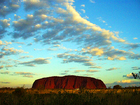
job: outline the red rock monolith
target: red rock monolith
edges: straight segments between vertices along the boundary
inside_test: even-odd
[[[106,88],[106,85],[101,80],[89,77],[77,76],[67,76],[59,77],[56,76],[52,77],[48,77],[36,80],[35,81],[33,84],[32,88],[39,89],[37,88],[52,89],[73,89],[82,88],[91,89],[95,89]]]

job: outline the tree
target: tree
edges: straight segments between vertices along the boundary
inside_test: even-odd
[[[140,79],[140,71],[139,74],[136,74],[132,72],[132,74],[135,80],[136,79]]]
[[[119,85],[115,85],[114,84],[113,89],[121,89],[123,87]]]

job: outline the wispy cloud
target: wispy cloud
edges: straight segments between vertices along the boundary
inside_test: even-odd
[[[140,70],[140,67],[135,67],[137,66],[131,68],[134,70]]]
[[[12,82],[8,82],[0,81],[0,83],[5,84],[10,84]]]
[[[95,3],[95,1],[94,0],[90,0],[91,3]]]
[[[84,13],[85,13],[85,10],[83,9],[80,10]]]
[[[34,68],[35,64],[49,64],[50,63],[49,59],[51,58],[34,58],[36,59],[24,62],[18,63],[26,66],[33,66]]]
[[[22,75],[24,77],[32,78],[34,74],[35,75],[36,74],[29,72],[14,72],[14,75]]]
[[[139,38],[135,37],[133,39],[135,40]]]
[[[107,69],[107,71],[111,71],[121,69],[119,68],[114,67],[112,68]]]
[[[95,72],[99,72],[99,70],[87,70],[87,72],[92,72],[90,73]]]
[[[0,71],[0,74],[9,74],[11,72],[7,71]]]

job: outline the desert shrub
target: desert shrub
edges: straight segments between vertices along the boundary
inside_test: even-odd
[[[123,88],[119,85],[115,85],[114,84],[113,89],[120,89]]]
[[[26,94],[26,90],[22,87],[19,87],[14,90],[16,91],[13,91],[13,94],[19,97],[24,96]]]

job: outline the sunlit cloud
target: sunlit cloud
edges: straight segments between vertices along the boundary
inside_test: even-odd
[[[130,74],[124,75],[122,76],[130,79],[134,79],[133,75],[132,74],[131,72]]]
[[[0,65],[0,69],[4,68],[3,64],[1,67]]]

